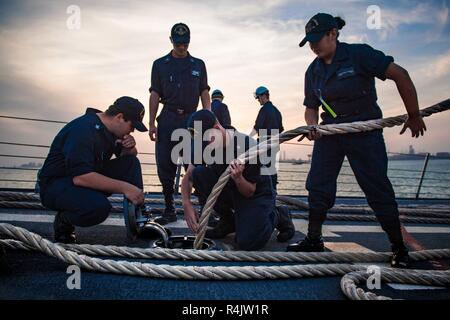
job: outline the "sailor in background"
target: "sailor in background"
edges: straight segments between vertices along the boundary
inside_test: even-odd
[[[154,220],[161,224],[166,224],[177,220],[174,204],[174,183],[177,167],[177,159],[171,159],[171,151],[178,141],[171,141],[171,136],[173,131],[180,128],[186,128],[186,122],[190,115],[197,110],[200,97],[203,108],[211,109],[206,67],[203,61],[190,55],[188,51],[190,40],[190,31],[187,25],[179,22],[172,27],[170,39],[173,47],[170,53],[154,61],[151,74],[151,81],[149,105],[150,109],[149,135],[151,140],[156,142],[155,149],[158,176],[161,183],[165,201],[165,210],[160,218]],[[163,103],[163,109],[157,118],[159,103]],[[155,119],[158,123],[158,127],[155,126]]]
[[[212,101],[211,104],[211,110],[215,115],[219,121],[222,126],[231,126],[231,120],[229,110],[227,105],[223,103],[224,96],[221,90],[217,89],[212,92],[211,97]]]
[[[316,59],[311,63],[305,74],[305,120],[308,125],[318,125],[319,106],[323,107],[322,124],[342,123],[382,118],[382,112],[377,103],[377,95],[375,87],[375,77],[381,80],[390,79],[394,81],[402,98],[408,113],[408,119],[400,133],[410,128],[413,138],[424,134],[426,128],[419,111],[416,89],[406,70],[393,62],[394,58],[365,44],[349,44],[338,41],[339,31],[346,23],[341,19],[322,12],[310,19],[305,28],[306,35],[299,45],[302,46],[309,41],[311,50],[317,55]],[[326,218],[327,212],[335,203],[337,179],[344,159],[346,156],[359,185],[365,194],[369,204],[390,241],[393,253],[391,263],[392,267],[408,267],[408,251],[403,240],[397,204],[393,188],[387,176],[387,156],[382,130],[321,137],[314,129],[306,137],[311,140],[315,140],[310,171],[305,185],[309,193],[309,222],[308,233],[304,241],[288,246],[288,251],[323,251],[322,225]]]
[[[254,96],[261,106],[252,131],[250,134],[251,138],[258,133],[258,142],[268,140],[272,137],[284,131],[282,120],[282,116],[279,110],[274,106],[270,100],[270,94],[268,88],[261,86],[255,90]],[[264,170],[270,170],[270,172],[273,187],[276,191],[278,182],[276,168],[271,162]],[[279,153],[279,147],[273,150],[269,150],[268,155],[270,158],[272,152]]]

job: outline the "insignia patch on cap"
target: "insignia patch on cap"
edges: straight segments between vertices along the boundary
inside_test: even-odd
[[[309,33],[320,24],[318,22],[316,19],[313,19],[309,21],[305,28],[306,29],[306,33]]]
[[[184,25],[180,25],[176,27],[174,31],[177,35],[181,36],[185,35],[188,31],[186,27]]]
[[[142,109],[140,113],[140,119],[142,122],[143,116],[144,118],[145,109]]]

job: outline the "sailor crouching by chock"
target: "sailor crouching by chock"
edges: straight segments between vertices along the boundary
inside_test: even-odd
[[[276,227],[279,231],[277,239],[282,242],[291,239],[295,233],[295,229],[289,214],[289,210],[283,206],[275,207],[276,196],[269,175],[261,175],[261,164],[257,163],[244,164],[235,159],[251,147],[256,145],[256,141],[230,127],[226,129],[220,124],[214,114],[208,110],[201,110],[194,113],[188,121],[188,129],[192,134],[194,139],[208,140],[208,147],[215,147],[214,151],[229,156],[211,164],[198,164],[192,161],[182,181],[181,189],[185,219],[189,227],[196,234],[198,230],[199,214],[195,210],[190,200],[193,186],[199,196],[199,203],[203,205],[223,172],[231,165],[231,179],[221,194],[213,209],[220,215],[220,220],[217,226],[206,231],[206,237],[214,239],[222,238],[231,233],[235,232],[235,241],[239,250],[258,250],[264,247]]]
[[[107,197],[114,193],[121,193],[135,205],[140,205],[144,203],[143,183],[141,165],[137,157],[136,142],[130,134],[136,129],[141,132],[148,131],[142,121],[145,110],[144,106],[136,99],[124,96],[118,99],[104,112],[91,108],[87,109],[86,114],[72,121],[62,128],[53,140],[49,153],[39,174],[39,183],[41,200],[44,206],[57,212],[54,223],[54,235],[57,242],[71,243],[76,242],[75,226],[87,227],[99,224],[107,218],[111,209],[111,205]],[[116,159],[111,159],[114,154]]]

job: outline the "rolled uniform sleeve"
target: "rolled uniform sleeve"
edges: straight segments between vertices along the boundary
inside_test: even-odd
[[[162,94],[162,86],[159,72],[159,68],[157,63],[156,60],[153,64],[151,74],[151,87],[149,88],[149,92],[155,91],[157,93],[161,96]]]
[[[206,67],[204,62],[202,60],[201,65],[201,70],[200,87],[200,94],[205,90],[209,91],[210,89],[210,88],[208,84],[207,72]]]
[[[381,50],[377,50],[366,44],[363,44],[359,46],[357,53],[357,60],[362,69],[367,75],[379,78],[381,80],[386,80],[386,71],[388,67],[395,59],[391,56],[386,56]]]
[[[243,174],[243,177],[248,181],[251,183],[256,183],[260,182],[261,178],[261,169],[259,164],[246,164]]]
[[[63,147],[63,152],[65,159],[66,172],[68,176],[74,177],[86,174],[95,171],[95,163],[94,140],[93,136],[86,130],[73,130],[68,134],[66,142]]]
[[[312,73],[309,68],[305,74],[304,89],[304,101],[303,103],[307,108],[318,109],[321,104],[320,101],[314,92],[314,88],[312,78]]]

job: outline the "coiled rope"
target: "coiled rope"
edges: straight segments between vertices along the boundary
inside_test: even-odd
[[[33,193],[28,193],[4,191],[0,191],[0,208],[11,208],[32,209],[43,210],[47,209],[40,203],[40,195]],[[450,219],[450,208],[423,206],[418,207],[400,207],[399,210],[400,215]],[[357,206],[337,205],[330,209],[328,213],[333,214],[364,214],[373,215],[374,213],[370,207],[362,205]],[[287,205],[291,209],[296,209],[302,211],[308,211],[309,207],[308,203],[293,197],[278,195],[276,200],[280,203]],[[154,198],[145,198],[145,204],[165,204],[164,199]],[[122,197],[109,197],[108,199],[112,204],[124,202]],[[111,212],[123,212],[123,207],[120,205],[113,205]],[[179,205],[183,203],[178,199],[174,202]],[[194,206],[198,204],[198,201],[193,201]]]
[[[336,208],[336,210],[332,210],[328,216],[328,220],[333,221],[353,221],[376,222],[377,220],[372,211],[365,209],[350,210],[352,208]],[[435,224],[450,224],[450,214],[442,213],[437,213],[424,211],[418,212],[414,211],[412,212],[403,214],[413,216],[400,216],[401,222],[408,223]],[[4,201],[0,201],[0,208],[13,208],[24,209],[47,210],[41,203],[33,202]],[[303,219],[308,220],[308,213],[291,213],[292,218]],[[123,207],[119,205],[113,205],[110,212],[119,213],[123,213]],[[353,214],[348,214],[352,212],[353,210]]]
[[[327,264],[272,266],[176,266],[124,261],[106,260],[92,257],[79,253],[109,255],[130,257],[147,258],[159,258],[166,257],[157,254],[168,250],[154,249],[121,248],[122,252],[111,251],[111,246],[103,252],[93,250],[86,245],[72,245],[63,247],[25,229],[8,224],[0,223],[0,233],[19,241],[2,240],[1,244],[13,249],[37,250],[64,262],[75,265],[87,270],[110,273],[143,276],[157,278],[193,280],[225,280],[278,279],[348,275],[341,280],[341,287],[345,295],[351,299],[383,299],[372,293],[365,293],[355,285],[363,279],[366,267],[359,265],[336,263]],[[450,287],[450,271],[429,271],[419,270],[401,271],[390,268],[381,268],[380,271],[384,281],[392,281],[404,283],[426,284]],[[252,254],[263,256],[274,255],[299,258],[295,262],[306,261],[310,258],[324,257],[329,256],[336,261],[347,261],[358,260],[347,253],[335,253],[331,255],[327,253],[277,253],[245,252],[250,258]],[[450,249],[411,252],[411,258],[418,259],[450,258]],[[364,257],[382,261],[386,261],[386,253],[376,253],[372,256],[368,254],[354,253],[364,260]],[[199,250],[172,250],[174,256],[183,251],[184,256],[188,252],[199,254]],[[221,254],[217,253],[214,259],[223,258]],[[245,253],[236,252],[236,258]],[[157,255],[150,255],[152,251],[156,251]],[[226,254],[234,254],[230,252]]]

